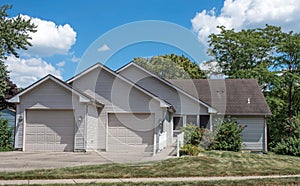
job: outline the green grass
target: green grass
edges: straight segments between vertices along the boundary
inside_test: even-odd
[[[144,163],[126,164],[108,164],[73,167],[57,169],[27,171],[21,172],[1,172],[0,179],[61,179],[84,178],[119,178],[142,177],[181,177],[204,176],[235,176],[258,175],[271,175],[278,174],[282,175],[293,174],[300,174],[300,157],[284,156],[271,154],[265,155],[245,153],[211,151],[200,154],[198,157],[188,157],[174,158],[162,161]]]

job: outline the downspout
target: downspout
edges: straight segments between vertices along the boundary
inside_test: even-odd
[[[264,146],[264,150],[266,154],[268,151],[268,143],[267,145],[268,141],[267,140],[268,136],[267,121],[267,117],[265,114],[264,119],[264,126],[265,124],[264,128],[265,132],[264,130],[264,139],[265,137],[264,141],[265,145]]]

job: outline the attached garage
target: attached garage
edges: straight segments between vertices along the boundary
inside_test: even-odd
[[[154,132],[154,123],[155,119],[154,114],[146,113],[130,114],[132,113],[108,113],[108,143],[107,151],[130,151],[149,152],[153,152]]]
[[[73,111],[71,110],[26,110],[26,127],[25,131],[26,135],[25,138],[25,151],[74,151],[74,127],[75,123]]]

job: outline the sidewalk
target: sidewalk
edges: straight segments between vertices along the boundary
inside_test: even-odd
[[[208,181],[229,180],[241,180],[254,179],[275,178],[283,178],[300,177],[300,174],[296,175],[282,175],[260,176],[240,176],[218,177],[187,177],[165,178],[127,178],[105,179],[65,179],[43,180],[0,180],[0,185],[11,185],[26,184],[30,185],[35,184],[70,184],[91,183],[108,183],[129,182],[167,182],[188,181]]]

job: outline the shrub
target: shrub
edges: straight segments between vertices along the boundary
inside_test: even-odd
[[[229,118],[219,124],[219,128],[214,132],[216,132],[215,137],[210,146],[210,149],[216,150],[235,151],[240,151],[242,148],[242,138],[241,133],[245,127],[240,125],[238,125],[238,122]]]
[[[187,126],[182,128],[182,130],[184,133],[184,144],[191,144],[196,146],[200,146],[204,148],[207,147],[210,142],[210,132],[208,129],[202,128],[199,127],[192,124],[187,124]]]
[[[196,156],[202,151],[204,151],[204,149],[199,146],[197,146],[190,144],[185,144],[180,150],[179,152],[180,156],[188,155],[191,156]]]
[[[273,150],[274,152],[278,154],[287,155],[300,156],[300,138],[295,137],[291,137],[286,140],[282,140],[281,142],[277,143],[277,144]]]
[[[0,118],[0,151],[9,151],[13,149],[12,142],[13,129],[8,126],[8,120],[4,120]]]

